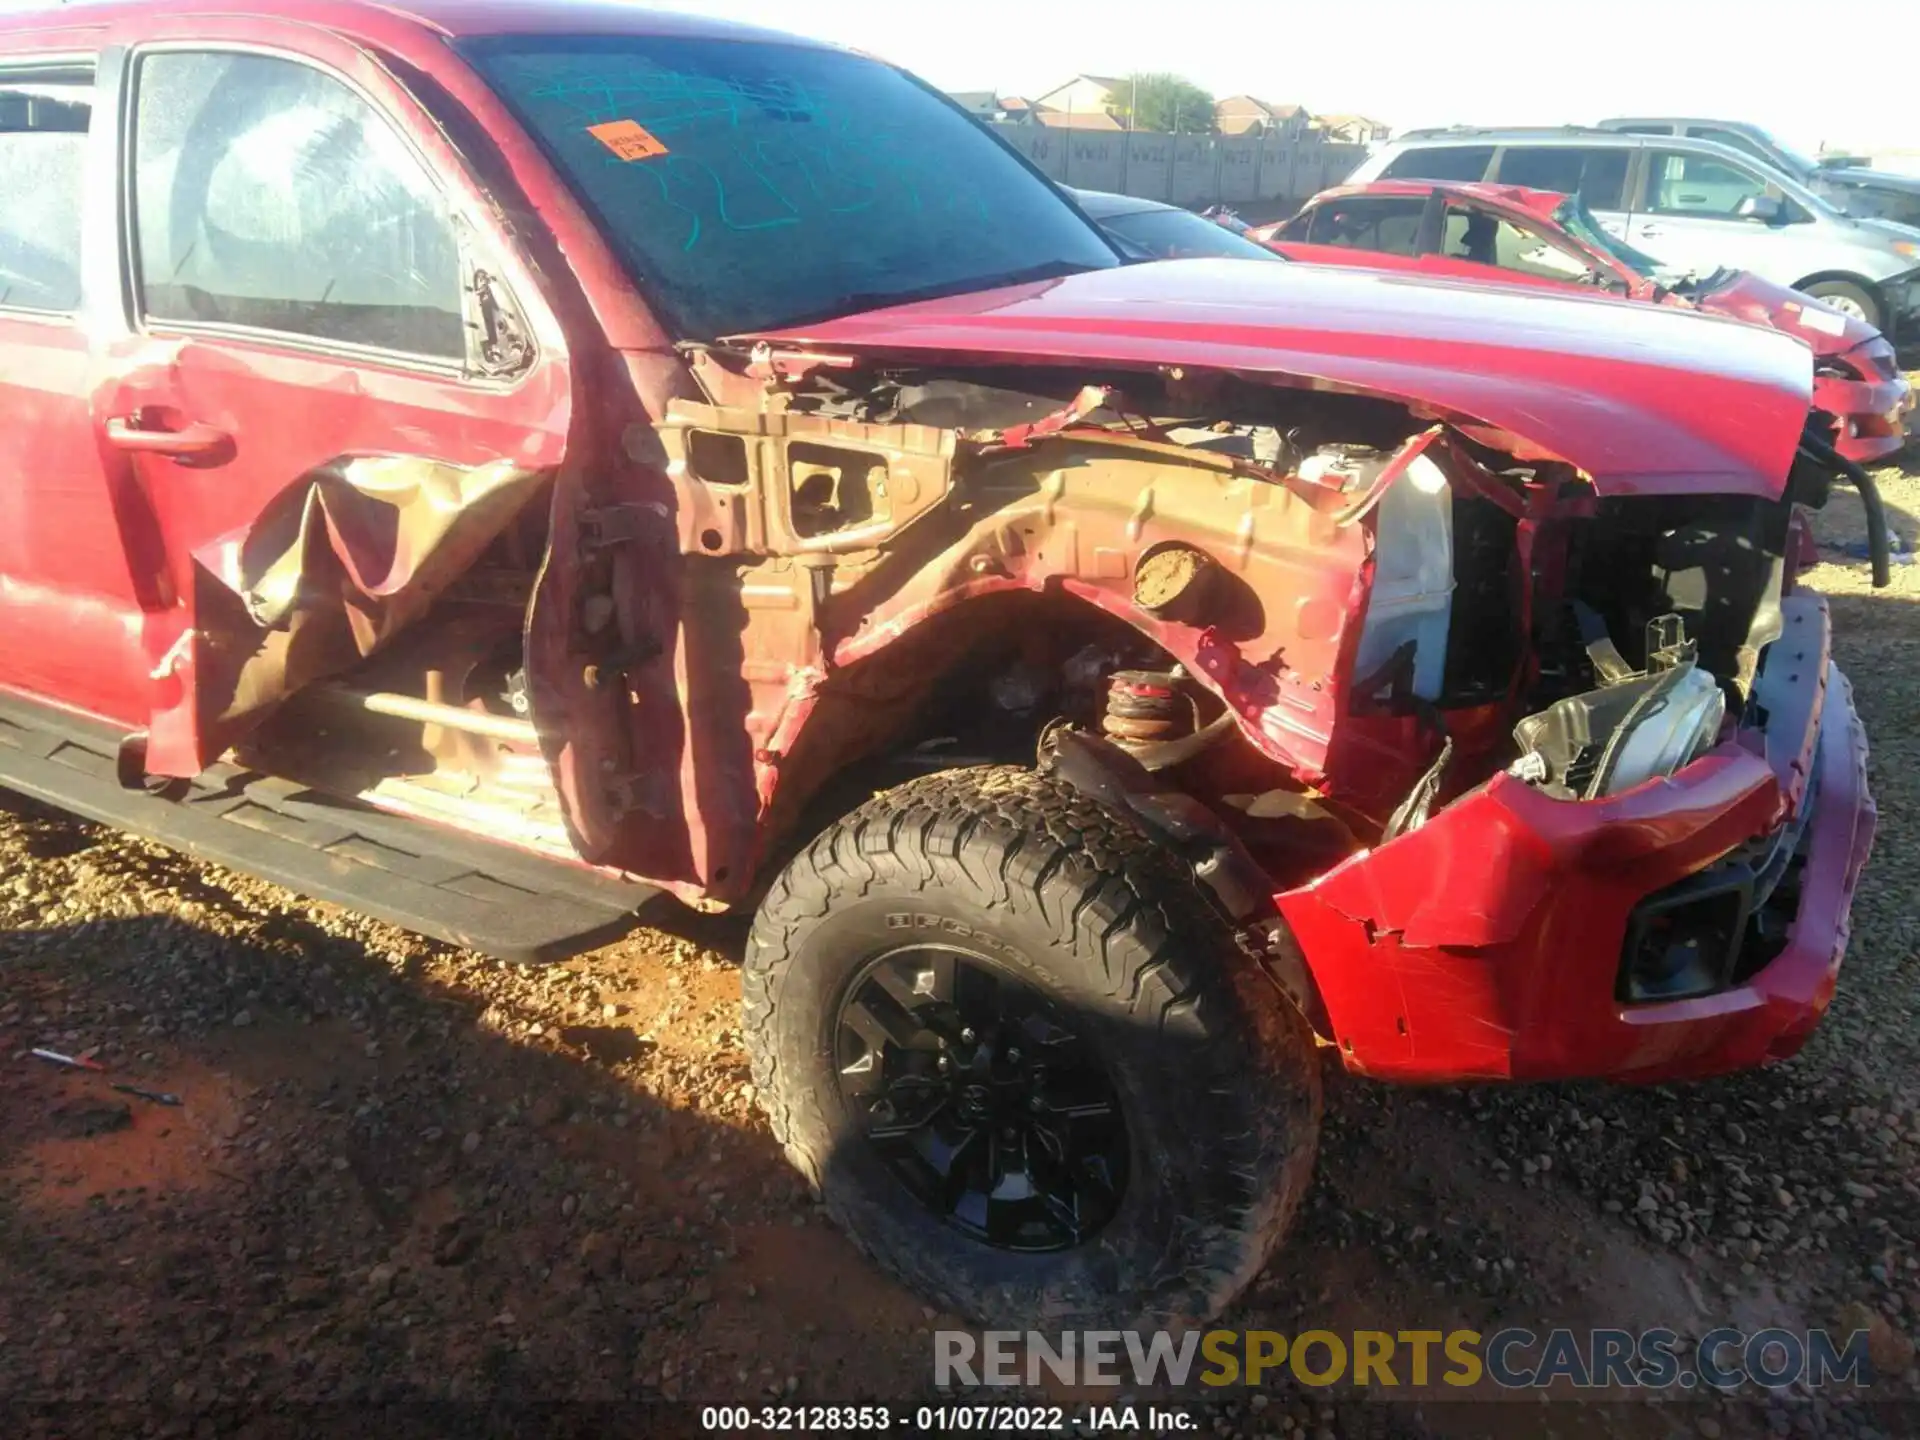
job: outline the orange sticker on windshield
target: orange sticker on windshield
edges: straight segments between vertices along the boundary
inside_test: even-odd
[[[668,148],[652,133],[631,119],[622,119],[589,126],[587,131],[622,160],[630,162],[653,158],[668,153]]]

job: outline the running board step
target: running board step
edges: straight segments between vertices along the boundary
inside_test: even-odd
[[[96,821],[448,943],[513,962],[548,963],[611,941],[640,923],[638,908],[662,894],[656,889],[319,793],[285,779],[222,763],[172,789],[174,797],[122,787],[115,775],[121,737],[106,728],[20,698],[0,695],[0,785]]]

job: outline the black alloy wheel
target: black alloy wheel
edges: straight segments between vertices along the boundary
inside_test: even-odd
[[[1078,1246],[1100,1231],[1120,1205],[1128,1173],[1128,1135],[1118,1095],[1099,1059],[1081,1035],[1034,989],[984,958],[944,945],[922,945],[882,954],[857,975],[840,1007],[834,1040],[840,1095],[887,1169],[945,1222],[990,1245],[1018,1252],[1046,1252]]]

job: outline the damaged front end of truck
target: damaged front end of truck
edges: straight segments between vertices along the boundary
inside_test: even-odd
[[[240,746],[249,763],[390,809],[657,885],[703,907],[750,904],[782,859],[887,784],[966,764],[1036,763],[1141,820],[1189,862],[1261,964],[1353,1071],[1403,1079],[1687,1076],[1792,1054],[1830,999],[1873,826],[1862,730],[1830,651],[1825,603],[1795,583],[1806,518],[1838,475],[1872,487],[1807,426],[1808,352],[1786,336],[1678,312],[1265,265],[1196,261],[1134,266],[683,347],[653,412],[619,431],[616,463],[438,473],[392,464],[332,471],[205,574],[246,601],[237,690],[274,711]]]
[[[1807,393],[1793,371],[1718,377],[1742,424],[1715,436],[1667,418],[1579,454],[1605,390],[1552,404],[1487,389],[1480,410],[1351,381],[1330,361],[1305,378],[1274,359],[1237,365],[1120,356],[1070,363],[923,316],[901,326],[846,324],[689,350],[705,399],[673,401],[659,430],[685,572],[681,682],[711,700],[730,684],[747,733],[730,780],[714,754],[689,756],[707,798],[750,783],[752,804],[708,804],[701,816],[710,893],[734,890],[857,774],[865,780],[1033,755],[1108,803],[1131,808],[1192,861],[1257,955],[1354,1071],[1406,1079],[1595,1075],[1647,1079],[1717,1072],[1793,1053],[1826,1006],[1845,941],[1847,907],[1874,828],[1862,730],[1829,652],[1825,602],[1797,587],[1791,558],[1807,507],[1825,503],[1832,453],[1800,434]],[[1649,461],[1678,436],[1719,467],[1705,481]]]

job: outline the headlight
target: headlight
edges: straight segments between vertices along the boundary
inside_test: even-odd
[[[1564,697],[1545,710],[1521,719],[1513,731],[1522,754],[1508,772],[1565,799],[1594,799],[1622,792],[1647,780],[1670,775],[1699,756],[1715,742],[1725,715],[1725,695],[1712,675],[1696,667],[1692,643],[1681,640],[1677,616],[1654,622],[1670,638],[1663,645],[1649,634],[1649,670],[1633,673],[1603,636],[1589,647],[1596,660],[1596,673],[1613,677],[1599,689]]]
[[[1688,665],[1662,693],[1650,694],[1622,723],[1607,747],[1614,752],[1611,770],[1597,776],[1599,795],[1616,794],[1648,779],[1667,776],[1699,756],[1717,737],[1725,712],[1725,697],[1714,678]]]

